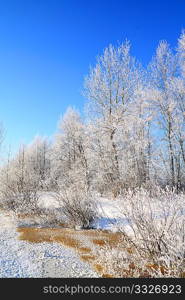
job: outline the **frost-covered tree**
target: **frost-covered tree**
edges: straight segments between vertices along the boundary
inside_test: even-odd
[[[89,174],[87,158],[87,148],[86,146],[87,142],[85,130],[85,127],[78,112],[69,107],[67,111],[59,123],[59,131],[55,139],[53,147],[52,156],[53,156],[52,163],[52,176],[55,183],[61,184],[65,184],[67,185],[75,180],[84,180],[89,187]]]
[[[178,112],[177,117],[177,131],[176,138],[178,142],[178,144],[180,148],[181,158],[182,156],[183,173],[184,175],[185,167],[185,32],[183,31],[178,41],[178,59],[180,72],[180,76],[174,80],[173,85],[173,94],[174,94],[177,105]],[[185,179],[183,176],[183,184],[185,184]]]
[[[155,103],[153,107],[156,111],[157,117],[157,122],[158,142],[160,162],[161,166],[163,165],[164,171],[164,184],[168,184],[179,189],[182,185],[183,172],[182,167],[184,168],[184,127],[184,94],[185,92],[182,73],[183,68],[182,65],[183,61],[182,58],[183,54],[180,39],[179,44],[180,59],[178,54],[172,52],[167,42],[161,41],[156,51],[156,54],[150,65],[150,80],[152,88],[151,91],[152,95],[151,96]]]
[[[50,158],[50,145],[49,141],[45,138],[39,137],[39,136],[34,139],[34,140],[29,146],[27,149],[27,153],[30,167],[30,171],[32,172],[33,176],[37,178],[37,180],[39,183],[39,189],[42,190],[47,190],[48,188],[50,176],[50,163],[51,165]]]
[[[26,147],[22,147],[13,159],[9,159],[7,164],[1,168],[1,191],[5,193],[13,190],[22,197],[25,191],[37,191],[47,190],[59,192],[64,191],[66,195],[72,195],[73,191],[77,191],[76,199],[81,198],[81,190],[86,196],[89,192],[98,191],[102,194],[111,191],[115,197],[125,189],[146,186],[150,187],[154,183],[164,186],[168,185],[179,190],[185,188],[185,46],[185,34],[183,31],[179,38],[177,50],[173,51],[165,40],[160,42],[149,66],[146,71],[130,54],[130,43],[126,42],[118,46],[109,45],[97,59],[96,65],[90,69],[89,75],[86,77],[84,94],[87,99],[87,121],[82,120],[81,116],[75,109],[69,108],[60,121],[58,131],[51,144],[45,138],[38,138]]]
[[[178,40],[178,48],[179,60],[181,61],[179,61],[181,72],[182,70],[183,80],[185,77],[185,31],[183,31],[180,36]]]
[[[55,139],[51,155],[52,161],[52,168],[51,177],[56,194],[58,202],[61,203],[62,212],[67,218],[71,225],[76,226],[89,227],[94,217],[95,208],[94,203],[92,200],[92,194],[90,191],[90,171],[88,159],[88,144],[89,138],[86,131],[85,126],[81,119],[80,114],[75,109],[69,108],[59,122],[59,131]]]
[[[4,201],[4,205],[18,212],[30,212],[34,211],[37,207],[39,184],[37,179],[31,171],[29,162],[25,146],[21,146],[17,154],[14,158],[8,160],[8,163],[2,167],[0,175],[0,182],[1,180],[0,191],[1,201]]]
[[[125,182],[133,184],[134,177],[138,176],[135,182],[139,179],[140,183],[145,182],[147,177],[147,166],[146,149],[149,145],[146,141],[146,124],[145,120],[146,114],[146,107],[143,101],[144,94],[140,91],[145,90],[144,73],[141,67],[130,54],[130,44],[127,42],[117,47],[111,45],[103,51],[103,55],[98,58],[96,66],[90,70],[90,74],[87,77],[85,83],[85,94],[88,100],[88,112],[93,123],[94,141],[92,148],[96,157],[99,161],[99,170],[96,171],[101,173],[101,177],[107,187],[116,186],[120,187]]]
[[[21,145],[18,152],[12,159],[9,155],[6,164],[2,166],[0,174],[0,191],[1,201],[8,205],[11,208],[16,211],[22,211],[33,212],[39,209],[37,201],[38,201],[40,191],[47,189],[47,182],[49,178],[50,174],[50,162],[48,154],[49,148],[49,144],[46,139],[37,137],[29,146]]]

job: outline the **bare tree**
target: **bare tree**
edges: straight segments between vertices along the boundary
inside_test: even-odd
[[[89,171],[87,157],[87,138],[84,125],[82,121],[78,112],[71,108],[69,108],[64,116],[60,121],[59,126],[59,133],[57,134],[53,148],[53,177],[58,184],[64,180],[67,184],[73,181],[72,178],[74,178],[74,173],[79,179],[79,181],[83,180],[89,188]]]
[[[50,145],[49,141],[45,138],[39,137],[39,136],[34,139],[34,140],[29,146],[27,149],[27,153],[29,164],[30,170],[33,174],[33,176],[37,178],[39,185],[39,190],[48,190],[49,186],[50,170],[50,163],[51,165],[50,158]]]
[[[1,182],[0,192],[1,198],[4,202],[5,207],[7,207],[17,212],[34,212],[39,209],[37,203],[38,199],[39,183],[38,179],[32,171],[30,167],[31,167],[27,150],[25,146],[21,146],[17,155],[13,158],[8,160],[8,163],[2,167],[0,176]]]
[[[96,66],[92,69],[86,79],[85,86],[85,94],[88,99],[88,110],[94,123],[91,128],[94,130],[94,145],[91,147],[96,151],[95,156],[98,157],[100,163],[98,172],[102,172],[102,178],[106,186],[113,187],[117,186],[119,191],[120,186],[126,182],[135,182],[139,180],[139,184],[145,182],[149,176],[148,167],[148,153],[145,148],[149,149],[149,145],[146,141],[149,132],[146,120],[146,106],[144,102],[144,95],[141,91],[145,89],[144,78],[144,73],[141,67],[130,54],[130,44],[127,42],[118,47],[110,46],[106,48],[102,56],[98,58]],[[136,181],[134,178],[135,172],[138,173]],[[127,169],[126,177],[124,175]]]
[[[165,163],[166,171],[169,172],[169,184],[174,187],[176,184],[176,169],[175,144],[175,134],[174,136],[175,127],[176,104],[170,90],[171,83],[175,76],[177,71],[177,57],[172,52],[167,42],[161,41],[156,51],[156,55],[153,59],[150,65],[152,85],[158,92],[155,104],[156,104],[157,114],[157,120],[160,127],[158,129],[162,137],[161,142],[164,146],[167,142],[167,149],[165,147],[163,148],[164,152],[162,154],[163,160]],[[166,150],[167,150],[168,156],[166,156]]]

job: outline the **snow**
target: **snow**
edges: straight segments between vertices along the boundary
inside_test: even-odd
[[[125,217],[124,216],[124,209],[130,210],[131,208],[129,202],[123,198],[111,199],[100,197],[96,200],[97,202],[98,218],[94,221],[93,226],[95,228],[105,230],[109,230],[114,232],[119,231],[123,231],[130,236],[134,235],[133,228],[131,225],[133,221]],[[164,203],[157,199],[150,200],[150,202],[144,201],[139,204],[142,208],[140,212],[154,220],[155,224],[158,228],[163,221],[168,218],[168,224],[173,218],[175,214],[178,218],[179,223],[181,219],[185,214],[185,210],[182,206],[182,198],[180,206],[177,202],[178,201],[167,201],[167,198]],[[174,202],[177,204],[174,206]],[[138,208],[138,214],[139,212],[139,206]],[[136,207],[138,204],[136,202]]]
[[[18,221],[13,213],[6,213],[0,210],[0,277],[3,278],[16,278],[26,278],[30,277],[35,278],[51,277],[56,278],[94,277],[99,277],[99,275],[94,271],[88,263],[81,261],[79,256],[75,251],[64,246],[58,243],[49,243],[45,242],[41,243],[31,243],[19,240],[19,234],[16,230],[17,226],[21,224],[20,220]],[[98,217],[95,223],[96,228],[103,229],[117,230],[117,226],[120,220],[122,223],[124,220],[120,218],[121,216],[119,206],[119,201],[114,202],[104,198],[100,198],[97,205],[98,211]],[[49,193],[41,193],[39,200],[39,205],[44,208],[51,209],[58,207],[56,199],[54,194],[47,192]],[[26,224],[29,225],[33,226],[33,224]]]
[[[13,214],[7,215],[0,211],[0,278],[26,278],[30,277],[35,278],[43,277],[58,278],[90,277],[100,277],[96,272],[92,270],[89,264],[81,261],[77,254],[72,250],[57,243],[39,243],[35,244],[19,240],[17,231],[16,230],[16,220]]]
[[[40,277],[68,278],[79,277],[99,277],[99,275],[94,271],[88,263],[81,261],[79,256],[75,251],[64,246],[58,243],[49,243],[45,242],[41,243],[31,243],[19,240],[19,234],[16,230],[16,227],[20,224],[13,213],[6,213],[0,210],[0,277],[14,277],[23,278],[31,277],[35,278]],[[97,197],[95,200],[97,203],[97,218],[94,220],[93,227],[97,229],[108,230],[115,232],[122,228],[128,234],[133,234],[130,224],[131,220],[123,217],[123,209],[128,203],[123,199],[110,199],[101,197]],[[143,212],[144,214],[150,211],[157,223],[165,217],[170,217],[173,213],[173,206],[169,205],[165,210],[160,209],[160,202],[150,202],[149,206],[145,205]],[[57,209],[58,205],[54,194],[48,192],[40,195],[40,205],[48,209]],[[178,214],[179,221],[185,212],[185,209],[181,209]],[[33,226],[33,224],[26,224],[29,225]]]
[[[56,208],[60,207],[58,200],[57,202],[56,194],[53,192],[40,192],[39,195],[38,205],[42,208]]]
[[[114,219],[121,218],[122,218],[121,208],[122,206],[122,199],[118,199],[114,200],[102,197],[101,197],[97,199],[97,205],[98,213],[99,217],[105,217]]]

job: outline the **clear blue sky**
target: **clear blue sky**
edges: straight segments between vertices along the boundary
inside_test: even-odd
[[[6,130],[6,143],[12,145],[14,151],[20,142],[29,143],[36,134],[51,136],[56,130],[57,122],[61,114],[65,112],[66,108],[70,105],[82,110],[84,103],[84,98],[80,95],[83,87],[84,76],[88,73],[89,65],[94,65],[96,56],[110,43],[114,44],[125,40],[126,38],[131,41],[133,47],[132,54],[145,64],[149,61],[160,39],[165,39],[174,47],[181,31],[185,26],[185,0],[157,0],[153,1],[141,0],[10,0],[0,0],[0,119],[3,123]]]

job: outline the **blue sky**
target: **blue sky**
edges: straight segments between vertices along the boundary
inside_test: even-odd
[[[182,29],[185,28],[185,0],[157,0],[153,1],[141,0],[14,0],[0,0],[0,119],[3,123],[6,130],[6,137],[5,142],[12,145],[12,150],[16,151],[20,143],[29,143],[37,135],[51,136],[56,130],[58,119],[65,111],[68,106],[74,106],[82,111],[85,100],[81,94],[84,80],[84,76],[88,74],[89,66],[94,64],[96,56],[102,53],[103,49],[110,43],[116,44],[127,39],[131,41],[133,55],[146,65],[154,53],[159,40],[165,39],[174,47]]]

